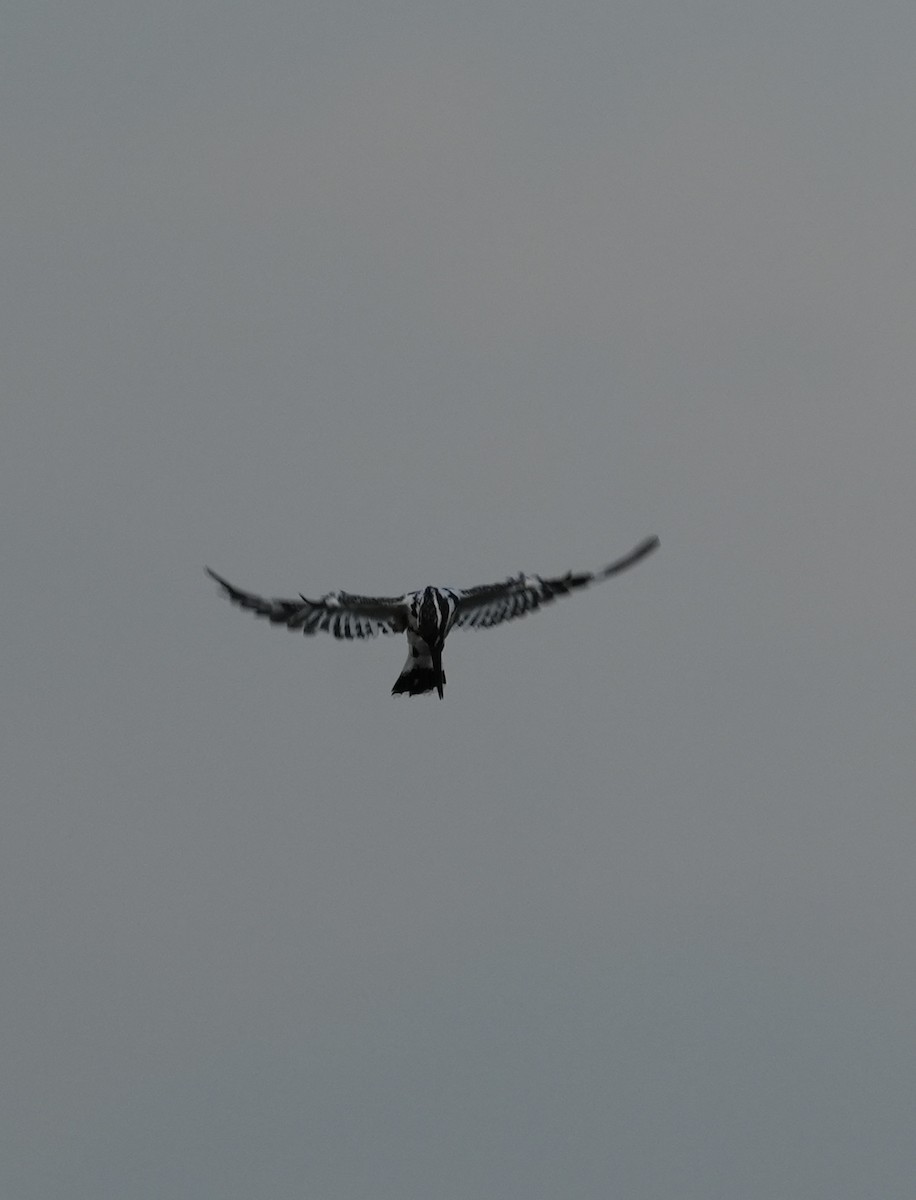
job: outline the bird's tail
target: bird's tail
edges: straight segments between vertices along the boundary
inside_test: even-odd
[[[442,665],[442,648],[418,651],[418,647],[412,646],[406,662],[392,689],[392,694],[420,695],[436,691],[441,699],[446,680]]]

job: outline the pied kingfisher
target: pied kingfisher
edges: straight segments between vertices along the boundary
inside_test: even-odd
[[[445,639],[453,627],[487,628],[535,610],[558,597],[601,581],[631,567],[658,547],[658,537],[650,537],[641,542],[630,553],[596,572],[572,573],[549,579],[524,573],[499,583],[458,590],[429,587],[397,597],[370,597],[337,591],[313,601],[300,594],[297,599],[269,599],[240,590],[207,567],[207,573],[218,583],[232,602],[276,624],[311,635],[318,631],[329,631],[337,638],[366,638],[374,635],[406,632],[410,652],[391,693],[415,695],[436,691],[441,699],[446,679],[442,667],[442,652]]]

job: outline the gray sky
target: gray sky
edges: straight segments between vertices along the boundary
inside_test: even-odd
[[[892,2],[411,3],[11,2],[4,10],[0,57],[0,332],[3,372],[0,496],[3,518],[0,1195],[11,1200],[607,1200],[909,1200],[916,1172],[916,785],[913,514],[916,509],[916,9]],[[267,594],[400,590],[599,566],[653,532],[663,549],[632,573],[524,622],[449,639],[446,700],[389,697],[405,651],[400,639],[353,645],[270,630],[221,601],[202,564]]]

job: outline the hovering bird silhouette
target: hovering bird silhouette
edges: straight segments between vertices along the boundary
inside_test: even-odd
[[[392,689],[392,694],[418,695],[436,691],[441,699],[446,680],[442,665],[442,650],[446,637],[454,627],[485,628],[523,616],[560,597],[604,580],[635,565],[659,546],[659,539],[653,536],[642,541],[628,554],[596,572],[572,573],[552,578],[522,574],[498,583],[458,590],[431,586],[396,597],[372,597],[337,591],[313,601],[300,594],[296,599],[266,598],[238,589],[208,567],[205,571],[221,586],[231,602],[276,624],[311,635],[324,630],[341,639],[366,638],[381,634],[406,633],[409,650],[407,660]]]

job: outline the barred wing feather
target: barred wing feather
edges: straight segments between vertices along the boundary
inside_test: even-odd
[[[596,572],[574,573],[547,579],[534,575],[521,574],[500,583],[466,589],[458,594],[457,608],[453,624],[458,627],[485,628],[525,615],[554,600],[559,596],[566,595],[624,571],[655,550],[660,543],[656,536],[644,540],[626,555]]]
[[[237,588],[207,567],[207,572],[224,590],[231,602],[276,624],[311,635],[321,631],[329,632],[338,639],[368,638],[376,635],[403,632],[407,625],[407,605],[404,597],[370,597],[354,595],[341,591],[328,594],[318,600],[310,600],[303,596],[296,599],[265,598]]]

